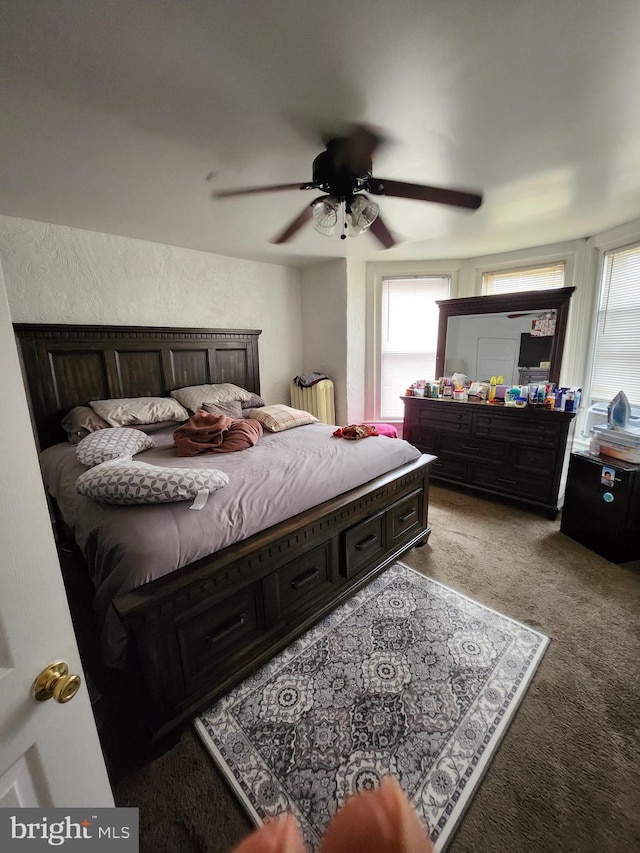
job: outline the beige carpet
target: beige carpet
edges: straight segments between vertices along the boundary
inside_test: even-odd
[[[401,559],[409,565],[499,611],[549,635],[552,641],[527,693],[449,847],[450,853],[569,853],[622,853],[640,849],[640,562],[617,567],[564,536],[555,523],[526,510],[441,487],[432,487],[430,506],[431,537],[428,546],[411,551]],[[252,827],[189,725],[174,746],[163,755],[113,780],[116,805],[140,807],[141,852],[227,853]]]

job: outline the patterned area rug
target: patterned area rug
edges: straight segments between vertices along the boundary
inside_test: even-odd
[[[196,720],[196,730],[256,823],[286,810],[296,815],[311,851],[316,850],[324,830],[337,808],[354,792],[376,786],[384,775],[392,774],[399,781],[428,828],[436,851],[443,851],[529,685],[547,645],[548,638],[428,578],[398,562],[348,602],[339,608]]]

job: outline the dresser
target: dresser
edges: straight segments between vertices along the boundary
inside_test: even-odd
[[[515,408],[481,402],[460,402],[443,399],[404,397],[403,438],[424,452],[438,456],[431,468],[431,478],[464,486],[477,491],[511,498],[534,506],[545,511],[550,518],[555,518],[563,503],[564,484],[573,434],[575,413],[552,411],[539,407]]]

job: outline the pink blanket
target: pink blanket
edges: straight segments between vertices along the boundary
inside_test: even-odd
[[[185,457],[206,453],[221,453],[238,451],[246,449],[256,444],[263,433],[262,426],[256,419],[233,419],[224,415],[219,416],[200,410],[193,415],[188,422],[173,432],[177,455]]]

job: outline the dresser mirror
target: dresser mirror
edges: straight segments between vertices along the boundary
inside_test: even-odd
[[[574,286],[542,291],[532,291],[486,296],[439,300],[439,322],[435,377],[450,376],[455,372],[462,373],[475,380],[488,381],[490,377],[502,375],[505,383],[525,384],[544,381],[559,384],[560,373],[570,301]]]

